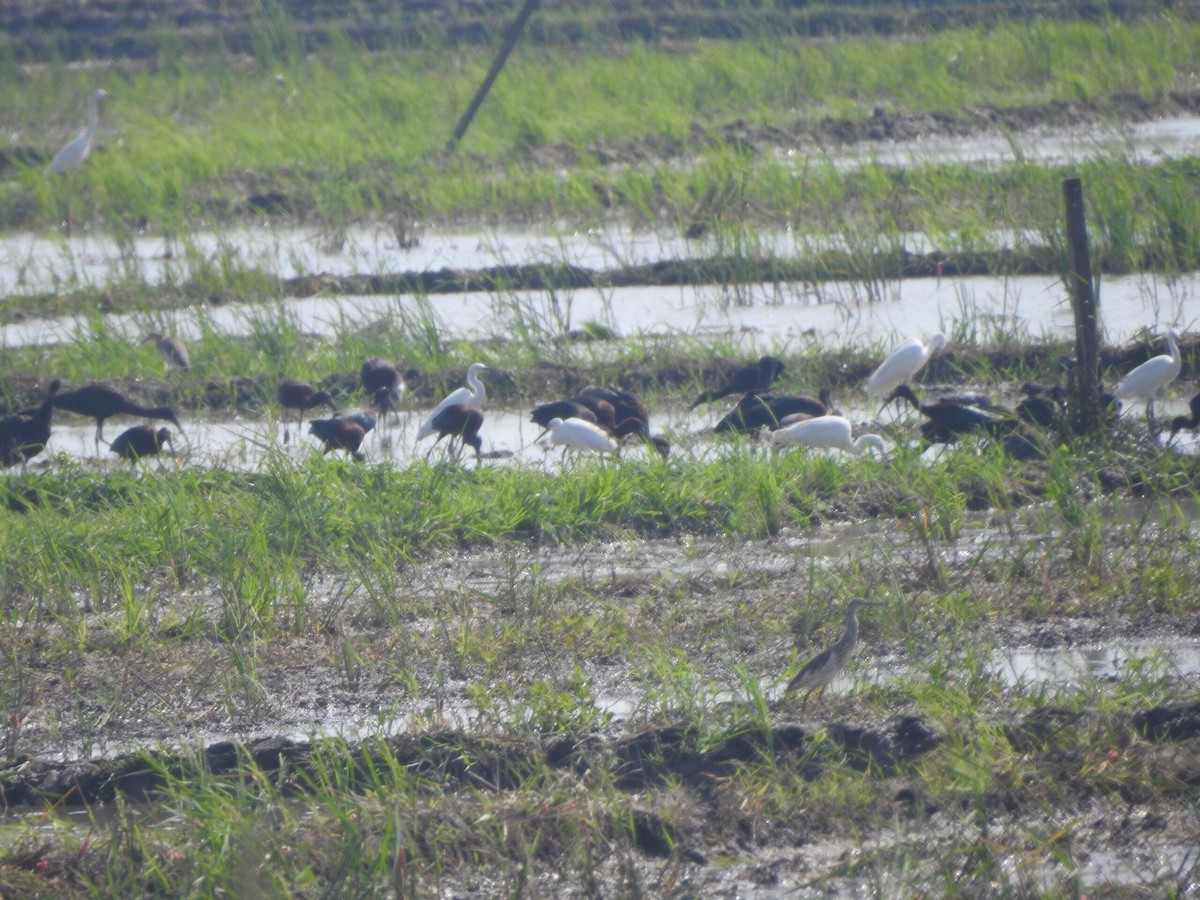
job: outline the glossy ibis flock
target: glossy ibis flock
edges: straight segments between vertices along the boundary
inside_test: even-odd
[[[1026,383],[1021,401],[1010,409],[980,395],[920,398],[910,383],[932,357],[946,346],[946,339],[938,333],[926,343],[914,338],[899,345],[874,371],[863,387],[868,396],[879,398],[881,411],[896,403],[908,403],[921,417],[917,442],[922,446],[951,443],[968,434],[999,443],[1010,455],[1026,459],[1042,453],[1041,433],[1056,430],[1067,412],[1066,393],[1060,386]],[[836,449],[854,453],[886,453],[885,438],[875,433],[854,434],[854,425],[834,408],[828,389],[816,396],[773,394],[774,384],[786,369],[782,361],[772,355],[735,370],[722,384],[704,390],[688,405],[688,410],[737,396],[735,404],[712,426],[712,433],[760,435],[770,446]],[[587,387],[570,397],[542,403],[532,408],[530,420],[544,429],[535,440],[568,451],[617,454],[629,443],[641,444],[665,457],[672,451],[667,438],[651,433],[648,411],[637,395],[615,387]],[[364,460],[363,443],[380,422],[397,415],[407,387],[398,366],[373,356],[361,364],[360,387],[371,402],[364,408],[340,410],[333,395],[306,382],[280,377],[276,395],[287,444],[293,418],[298,426],[313,409],[328,408],[330,416],[310,420],[308,430],[327,453],[341,449],[357,460]],[[65,392],[57,379],[50,384],[41,403],[0,419],[0,466],[20,466],[43,451],[49,439],[55,409],[96,419],[96,447],[103,441],[104,422],[118,415],[163,420],[184,431],[172,407],[144,406],[107,385],[91,384]],[[455,457],[469,446],[478,460],[512,455],[506,452],[484,453],[482,433],[487,392],[484,363],[473,363],[466,372],[466,384],[448,394],[421,421],[415,439],[435,438],[434,447],[444,440]],[[1123,400],[1143,399],[1153,428],[1153,401],[1180,374],[1181,358],[1176,331],[1166,333],[1167,353],[1149,359],[1129,372],[1103,401],[1115,417]],[[170,430],[145,424],[128,428],[108,446],[121,459],[135,461],[174,446]],[[153,332],[144,340],[155,344],[168,367],[186,370],[191,364],[186,346],[177,339]],[[1200,426],[1200,397],[1191,399],[1191,415],[1173,418],[1170,435]]]

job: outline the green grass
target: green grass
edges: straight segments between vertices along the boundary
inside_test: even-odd
[[[462,146],[467,156],[449,157],[440,148],[486,65],[487,53],[415,50],[369,57],[346,48],[304,61],[264,58],[241,65],[205,58],[196,65],[114,70],[100,80],[113,96],[105,111],[101,147],[76,179],[47,180],[35,166],[3,185],[11,225],[45,227],[64,217],[69,195],[75,219],[112,226],[147,218],[170,235],[185,236],[199,223],[244,214],[248,195],[278,192],[294,198],[307,217],[337,225],[354,219],[391,217],[402,203],[417,218],[445,221],[520,216],[604,217],[600,196],[616,197],[621,211],[659,218],[664,206],[682,217],[744,165],[727,149],[719,131],[734,121],[785,126],[833,116],[864,120],[880,105],[896,112],[961,114],[963,108],[1073,102],[1103,103],[1127,93],[1157,104],[1169,90],[1180,88],[1200,57],[1200,26],[1190,21],[1144,20],[1134,23],[1031,23],[942,32],[917,40],[850,39],[823,45],[782,38],[670,48],[631,46],[616,52],[539,48],[517,53]],[[9,142],[44,147],[47,155],[81,126],[84,99],[97,82],[95,74],[51,67],[35,71],[0,92]],[[743,190],[771,216],[807,207],[810,194],[832,196],[839,188],[809,184],[812,166],[768,163],[754,167]],[[700,165],[596,165],[590,150],[604,141],[690,140],[696,132],[713,138],[696,149]],[[527,162],[529,149],[561,144],[574,148],[580,159],[563,173]]]

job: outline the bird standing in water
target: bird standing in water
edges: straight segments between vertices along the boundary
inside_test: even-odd
[[[466,377],[467,385],[459,388],[447,395],[432,411],[418,429],[416,440],[419,441],[435,433],[435,420],[442,411],[452,406],[464,406],[481,412],[486,396],[486,387],[477,374],[488,367],[479,362],[469,365]]]
[[[844,667],[857,645],[859,628],[857,614],[860,609],[881,605],[862,599],[852,599],[848,605],[845,615],[845,627],[841,636],[833,646],[823,651],[804,665],[788,684],[785,693],[805,689],[809,690],[802,704],[802,712],[815,692],[818,696]]]
[[[115,389],[105,385],[91,384],[72,391],[57,394],[53,399],[53,407],[97,419],[97,427],[95,440],[97,449],[102,438],[103,425],[106,419],[119,415],[129,415],[161,419],[171,422],[182,432],[182,427],[172,409],[166,406],[145,407],[129,399]]]
[[[299,424],[305,411],[325,403],[333,413],[337,411],[332,397],[327,391],[318,391],[308,382],[285,379],[278,386],[277,399],[284,412],[284,443],[288,444],[289,438],[288,422],[289,418],[288,411],[293,408],[299,411],[297,418]]]
[[[155,430],[151,425],[143,424],[128,428],[109,444],[111,451],[132,464],[136,464],[142,458],[160,453],[164,444],[173,444],[170,430],[164,427]]]

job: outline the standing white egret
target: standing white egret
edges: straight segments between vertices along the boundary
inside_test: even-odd
[[[447,395],[434,409],[418,429],[416,440],[419,441],[433,434],[435,429],[434,419],[442,410],[454,405],[460,405],[481,411],[486,397],[486,386],[479,380],[478,373],[488,367],[479,362],[469,365],[466,377],[467,386],[459,388]]]
[[[103,89],[94,91],[89,100],[87,124],[83,131],[56,153],[45,170],[47,174],[63,174],[77,170],[89,153],[98,122],[98,102],[109,95]]]
[[[930,358],[944,348],[947,342],[944,334],[936,333],[930,339],[927,345],[916,338],[908,340],[896,347],[883,363],[876,369],[867,382],[866,391],[869,395],[879,397],[888,394],[901,384],[905,384],[923,368]]]
[[[883,454],[886,448],[881,437],[875,434],[864,434],[852,440],[852,425],[845,417],[834,415],[825,415],[792,423],[769,433],[769,440],[775,445],[798,446],[813,448],[836,448],[861,453],[870,447]]]
[[[1158,393],[1178,376],[1181,368],[1181,356],[1177,342],[1179,337],[1176,331],[1172,329],[1165,334],[1168,352],[1154,357],[1136,367],[1124,377],[1113,392],[1115,398],[1122,401],[1138,398],[1145,398],[1148,421],[1153,425],[1153,408],[1154,400]]]
[[[568,449],[589,450],[600,452],[615,452],[619,445],[604,430],[594,423],[578,418],[569,418],[565,420],[555,417],[547,423],[551,445],[562,446],[565,454]]]

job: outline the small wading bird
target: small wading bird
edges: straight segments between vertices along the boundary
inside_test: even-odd
[[[302,420],[304,412],[323,404],[328,406],[333,413],[337,410],[331,395],[325,391],[317,391],[310,383],[285,378],[278,384],[277,397],[279,404],[283,410],[284,428],[284,444],[289,442],[289,410],[298,410],[297,420],[298,426]]]
[[[362,462],[365,458],[359,449],[366,433],[359,423],[350,419],[330,418],[313,420],[309,424],[309,431],[323,443],[323,453],[327,454],[336,449],[346,450],[353,459]]]
[[[445,437],[449,437],[448,450],[453,447],[454,439],[459,438],[458,452],[453,455],[457,456],[466,444],[473,446],[477,460],[482,458],[482,439],[479,434],[483,421],[483,414],[480,410],[464,404],[452,404],[437,411],[430,419],[432,432],[437,434],[434,446]]]
[[[190,369],[190,359],[186,345],[176,337],[164,335],[158,332],[150,332],[142,343],[154,342],[167,367],[186,371]]]
[[[1152,430],[1154,421],[1153,409],[1154,401],[1159,392],[1177,377],[1181,368],[1181,356],[1177,342],[1179,337],[1177,332],[1172,329],[1165,334],[1168,352],[1154,357],[1139,365],[1126,375],[1112,393],[1117,400],[1125,401],[1137,398],[1145,398],[1147,419]]]
[[[98,424],[95,438],[97,449],[102,439],[102,431],[105,420],[118,415],[127,415],[161,419],[171,422],[182,432],[182,427],[172,409],[166,406],[146,407],[132,401],[115,389],[104,385],[93,384],[71,391],[57,394],[52,401],[55,408],[94,418]]]
[[[564,420],[574,418],[589,422],[593,424],[598,424],[598,417],[591,407],[578,400],[570,399],[539,404],[531,410],[530,421],[544,429],[533,441],[538,442],[550,429],[550,422],[555,419]],[[611,420],[612,406],[604,403],[610,413],[609,421],[605,426],[610,430],[616,425]]]
[[[466,377],[467,386],[458,388],[445,397],[434,409],[418,429],[416,440],[419,441],[435,433],[434,421],[438,414],[448,407],[458,405],[481,411],[486,398],[486,386],[478,379],[478,373],[488,367],[478,362],[470,365]]]
[[[150,425],[137,425],[129,428],[116,437],[110,445],[110,450],[118,456],[134,465],[142,458],[160,453],[164,444],[173,444],[170,430],[163,426],[156,430]]]
[[[937,333],[930,338],[928,346],[916,338],[905,341],[893,350],[868,379],[866,391],[870,396],[879,397],[888,395],[898,387],[908,383],[926,364],[931,357],[943,349],[947,342],[943,334]]]
[[[601,428],[595,424],[579,418],[569,418],[565,420],[553,417],[547,424],[550,435],[550,443],[554,446],[562,446],[564,458],[568,450],[589,450],[599,452],[616,452],[619,444]]]
[[[834,448],[847,450],[856,453],[861,453],[872,447],[882,455],[886,449],[882,438],[875,434],[863,434],[852,440],[852,425],[844,416],[826,415],[795,422],[768,433],[771,443],[781,446],[802,446],[812,448]]]
[[[406,389],[406,385],[399,370],[394,364],[377,357],[369,357],[364,359],[360,374],[360,379],[364,393],[372,397],[381,419],[391,412],[398,415],[396,408],[403,399]]]
[[[83,131],[56,153],[45,170],[46,174],[63,174],[77,170],[89,153],[98,124],[98,102],[109,95],[103,90],[96,90],[89,99],[87,124]]]
[[[1170,436],[1174,438],[1178,431],[1186,429],[1194,431],[1200,427],[1200,393],[1197,393],[1189,400],[1190,416],[1177,416],[1172,419],[1172,424]]]
[[[720,388],[703,392],[687,407],[689,412],[704,403],[711,402],[733,394],[744,394],[751,393],[762,394],[768,391],[773,383],[784,370],[784,363],[776,357],[764,356],[756,363],[739,369],[732,374]]]
[[[857,644],[859,628],[857,614],[860,609],[880,605],[863,599],[852,599],[848,605],[845,615],[845,627],[841,636],[833,646],[823,651],[804,665],[788,684],[785,690],[785,694],[804,689],[809,690],[802,704],[802,711],[815,693],[819,695],[844,667],[852,654]]]
[[[12,414],[0,419],[0,465],[7,467],[26,462],[43,450],[50,436],[54,397],[62,384],[55,378],[48,387],[46,397],[39,406],[31,411]]]

